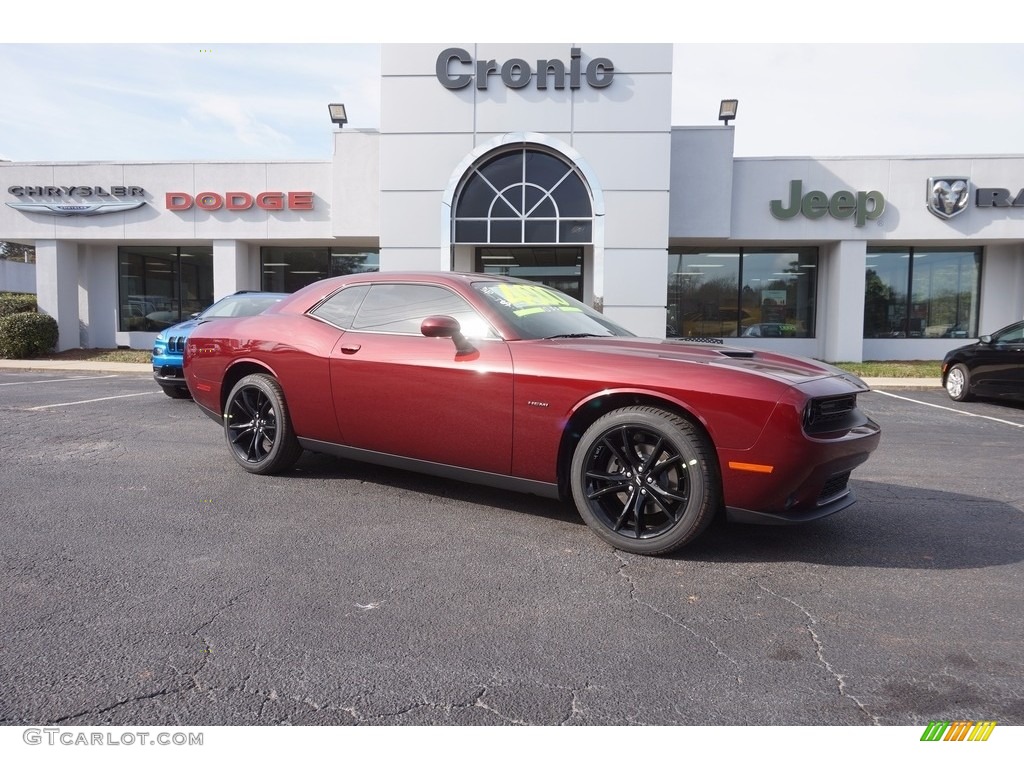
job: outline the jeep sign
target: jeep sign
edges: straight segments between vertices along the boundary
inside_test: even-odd
[[[802,180],[791,180],[790,185],[790,200],[788,205],[784,207],[780,199],[770,201],[770,212],[776,219],[785,220],[793,218],[799,213],[810,219],[818,219],[828,214],[837,219],[854,218],[856,227],[862,227],[867,221],[879,218],[884,211],[885,199],[880,191],[837,191],[829,197],[825,192],[815,190],[802,194]]]

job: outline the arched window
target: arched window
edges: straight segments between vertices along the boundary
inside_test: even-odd
[[[590,192],[578,170],[560,157],[534,147],[520,147],[487,157],[467,172],[458,192],[453,225],[453,242],[463,244],[580,244],[593,242],[593,211]]]

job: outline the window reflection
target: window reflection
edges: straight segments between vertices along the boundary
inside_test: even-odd
[[[179,323],[213,303],[213,283],[212,248],[207,246],[176,247],[172,246],[123,246],[118,248],[119,317],[119,330],[155,332]]]
[[[316,247],[286,247],[277,246],[261,248],[262,276],[262,288],[266,291],[289,293],[324,278],[358,273],[379,271],[379,251],[355,249]]]
[[[975,338],[977,334],[977,314],[980,279],[980,251],[976,249],[919,249],[907,247],[869,249],[866,260],[864,338]]]
[[[684,250],[669,254],[666,335],[680,337],[814,337],[814,326],[818,255],[816,248],[778,249]]]

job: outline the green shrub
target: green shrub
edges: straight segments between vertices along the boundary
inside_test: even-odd
[[[47,315],[34,312],[22,312],[0,318],[0,358],[21,359],[47,353],[55,347],[58,339],[58,326],[55,319]]]
[[[36,294],[28,293],[11,293],[0,293],[0,318],[19,313],[32,312],[37,312],[37,299]]]

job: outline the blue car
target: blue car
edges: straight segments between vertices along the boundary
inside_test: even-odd
[[[223,298],[188,320],[165,329],[158,334],[155,340],[152,355],[154,378],[168,396],[177,399],[191,398],[183,374],[183,354],[187,338],[198,325],[216,318],[250,316],[258,314],[290,294],[250,291],[241,291]]]

